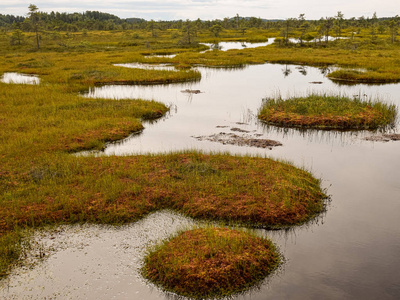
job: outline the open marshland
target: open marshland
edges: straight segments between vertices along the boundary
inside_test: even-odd
[[[351,65],[344,62],[345,51],[328,49],[278,50],[274,45],[258,48],[200,53],[181,48],[174,57],[153,57],[147,56],[160,50],[116,48],[103,51],[95,48],[90,57],[77,47],[64,55],[53,51],[13,55],[5,52],[1,72],[20,72],[39,75],[40,85],[17,85],[1,83],[1,144],[0,148],[2,201],[1,231],[3,267],[28,248],[25,266],[13,268],[1,282],[0,296],[11,299],[57,297],[84,297],[134,299],[165,299],[170,296],[141,278],[140,271],[148,247],[161,241],[206,219],[263,228],[253,230],[256,234],[270,239],[278,247],[285,261],[277,274],[258,284],[256,289],[234,296],[235,299],[279,299],[330,298],[395,299],[400,293],[398,277],[400,241],[399,220],[399,142],[373,142],[367,137],[400,132],[398,122],[376,130],[341,131],[305,130],[277,127],[260,122],[257,117],[264,99],[278,94],[285,98],[317,92],[344,94],[361,99],[378,97],[384,103],[400,107],[400,85],[395,83],[381,85],[339,84],[326,77],[332,69],[329,64]],[[244,140],[273,140],[282,145],[271,147],[255,147],[204,138],[213,135],[227,136]],[[193,69],[136,68],[126,63],[174,63],[181,67],[202,64]],[[35,228],[48,224],[65,224],[46,232],[36,232],[28,244],[24,228]],[[376,62],[365,61],[364,53],[382,59],[377,53],[364,50],[357,54],[353,66],[367,68]],[[303,170],[271,161],[265,157],[286,161],[309,170],[320,182]],[[331,198],[324,208],[320,186]],[[95,223],[128,223],[123,226],[89,225]],[[279,209],[268,204],[259,206],[260,201],[282,205]],[[84,226],[66,224],[89,222]],[[316,191],[315,197],[308,195],[310,190]],[[163,209],[179,210],[183,215]],[[207,68],[226,65],[232,68]],[[91,153],[80,150],[104,150]],[[20,249],[14,244],[21,239]]]

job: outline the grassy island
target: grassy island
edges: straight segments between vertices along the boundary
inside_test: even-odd
[[[376,84],[391,83],[400,81],[400,79],[396,73],[388,71],[386,72],[379,72],[371,70],[359,71],[361,70],[343,69],[339,69],[341,70],[333,71],[326,76],[332,80],[332,81],[336,81],[346,83],[357,83]]]
[[[285,100],[280,97],[276,98],[267,98],[264,103],[258,115],[259,119],[269,124],[287,127],[296,127],[326,129],[357,130],[366,129],[375,129],[390,125],[395,121],[396,115],[396,107],[379,101],[368,101],[360,100],[360,97],[351,98],[340,95],[328,95],[313,94],[303,97],[293,97]]]
[[[166,290],[192,298],[219,297],[227,296],[247,289],[263,279],[270,273],[277,268],[280,262],[280,257],[275,247],[268,239],[262,238],[240,231],[223,228],[207,228],[205,229],[196,229],[184,232],[159,246],[147,255],[142,273],[147,279],[151,280]]]

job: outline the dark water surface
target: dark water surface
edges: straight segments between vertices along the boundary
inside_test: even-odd
[[[146,123],[144,132],[108,146],[104,155],[120,155],[190,149],[199,149],[205,151],[225,151],[235,154],[261,155],[290,161],[311,170],[315,176],[321,178],[331,197],[326,213],[316,221],[289,231],[260,231],[276,243],[287,260],[280,270],[258,289],[234,299],[400,299],[400,142],[371,142],[363,139],[376,133],[366,131],[354,132],[287,130],[258,123],[256,116],[264,97],[281,93],[284,97],[288,95],[302,95],[312,91],[358,95],[365,98],[378,96],[388,102],[400,106],[400,84],[393,84],[369,86],[361,85],[346,86],[333,83],[322,74],[327,70],[290,65],[267,64],[249,66],[243,69],[231,70],[199,68],[203,76],[201,81],[196,83],[149,86],[111,86],[97,87],[89,92],[89,97],[154,99],[171,105],[171,114],[156,122]],[[60,293],[59,299],[167,299],[168,297],[157,289],[143,282],[137,271],[146,246],[166,236],[181,226],[188,226],[194,222],[171,212],[159,212],[139,222],[119,229],[103,226],[73,227],[38,239],[43,248],[54,247],[52,254],[34,269],[17,270],[8,278],[9,289],[0,291],[0,297],[38,299]],[[222,132],[229,133],[233,127],[249,131],[235,134],[276,140],[284,144],[271,150],[220,144],[215,142],[197,140],[193,136],[206,136]],[[202,91],[198,94],[180,92],[188,89]],[[389,132],[400,132],[398,125]],[[80,241],[76,247],[73,241]],[[158,231],[166,233],[159,236]]]

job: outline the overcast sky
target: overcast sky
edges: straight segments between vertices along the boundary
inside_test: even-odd
[[[340,10],[346,18],[365,16],[370,18],[375,11],[378,17],[391,17],[400,14],[400,0],[324,0],[320,1],[312,0],[198,0],[84,0],[34,0],[30,2],[22,0],[0,0],[0,14],[26,15],[30,3],[37,5],[42,12],[83,12],[88,10],[105,12],[113,14],[122,18],[137,17],[149,20],[166,20],[189,19],[193,20],[199,18],[205,20],[221,19],[238,15],[245,17],[253,16],[268,19],[283,19],[296,17],[303,12],[308,19],[319,19],[323,17],[335,16]]]

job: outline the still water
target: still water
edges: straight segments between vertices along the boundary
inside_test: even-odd
[[[324,215],[310,224],[287,231],[259,231],[278,245],[287,262],[257,290],[233,298],[242,300],[281,299],[400,299],[400,142],[370,142],[364,138],[380,132],[303,131],[266,126],[257,121],[256,115],[263,98],[280,94],[284,97],[291,95],[301,95],[312,92],[341,93],[364,98],[377,97],[400,106],[400,84],[374,85],[337,85],[324,76],[330,70],[290,65],[266,64],[252,65],[242,69],[221,69],[199,68],[203,80],[195,83],[149,86],[109,86],[97,87],[89,91],[86,97],[99,97],[117,99],[135,98],[152,99],[171,105],[171,113],[156,122],[146,122],[144,131],[115,144],[110,144],[101,155],[120,155],[167,152],[173,150],[198,149],[206,152],[222,151],[240,155],[258,155],[287,160],[311,170],[315,176],[321,178],[331,200]],[[60,229],[59,233],[47,233],[37,239],[44,252],[51,254],[34,268],[16,269],[0,292],[0,298],[23,299],[40,299],[53,297],[64,299],[168,299],[167,295],[142,280],[138,272],[146,246],[194,222],[171,212],[158,212],[139,222],[120,228],[101,226],[76,227]],[[244,131],[235,134],[279,141],[283,146],[265,149],[227,145],[196,139],[195,137],[232,132],[235,127]],[[390,132],[400,132],[398,123]],[[198,94],[181,91],[200,90]]]
[[[1,82],[9,84],[39,84],[40,80],[38,76],[11,72],[8,72],[3,74],[3,75],[0,79]]]
[[[209,46],[211,50],[213,49],[217,49],[223,51],[231,50],[235,49],[254,48],[265,46],[272,44],[274,42],[275,38],[269,38],[267,42],[252,43],[246,42],[223,42],[214,44],[210,43],[201,43],[204,45]]]

